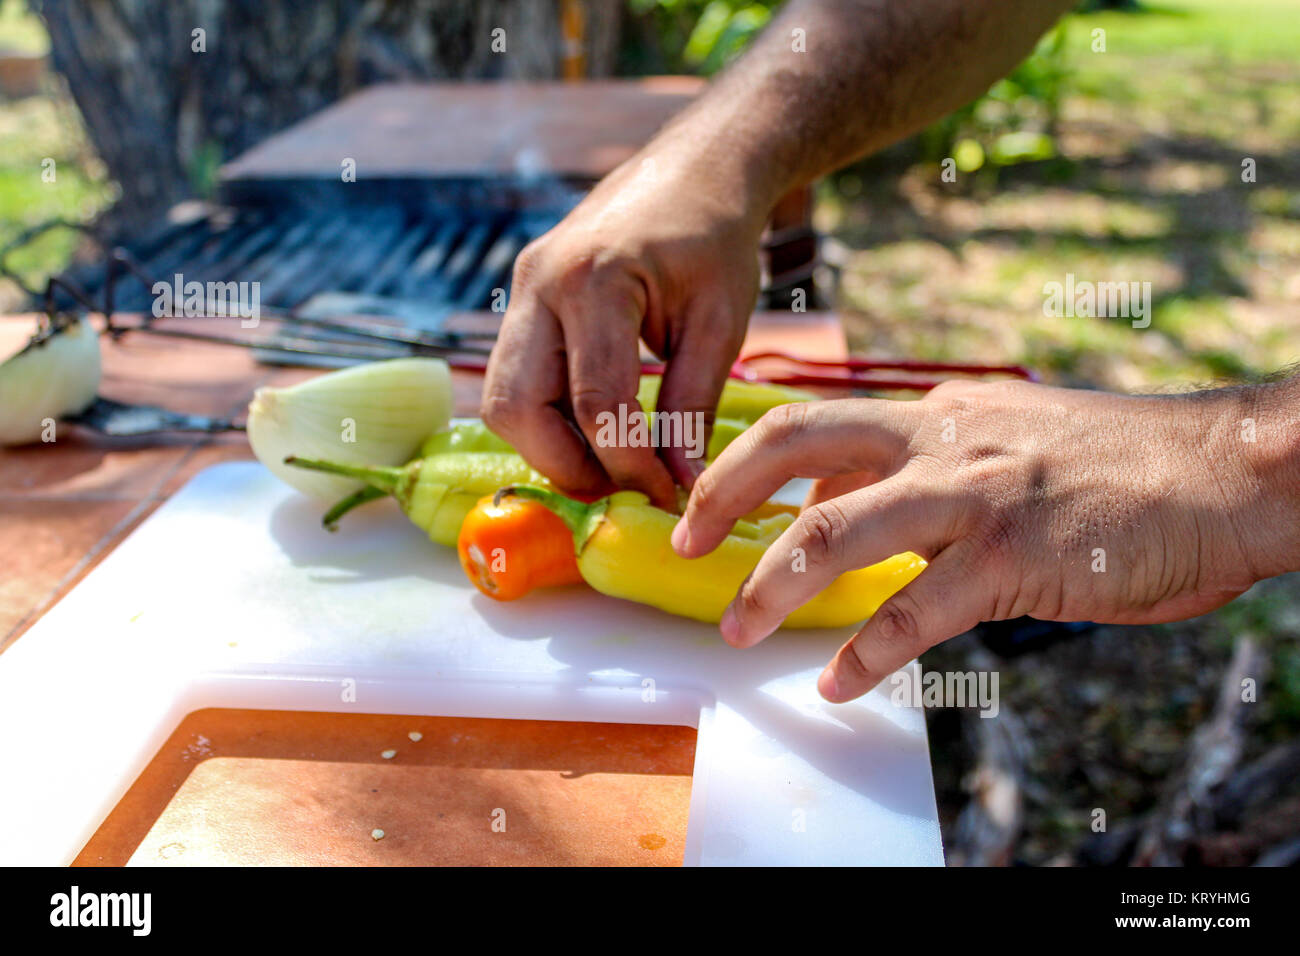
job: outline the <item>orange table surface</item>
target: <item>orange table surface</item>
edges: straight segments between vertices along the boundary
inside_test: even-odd
[[[696,735],[692,728],[592,723],[209,709],[193,713],[184,720],[78,856],[73,865],[201,866],[208,865],[681,865]]]

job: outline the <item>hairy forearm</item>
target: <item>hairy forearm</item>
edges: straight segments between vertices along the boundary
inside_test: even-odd
[[[1029,53],[1038,37],[1072,4],[1072,0],[793,0],[759,38],[754,47],[649,146],[648,155],[662,154],[689,165],[716,190],[763,216],[785,192],[853,159],[897,141],[981,94]]]

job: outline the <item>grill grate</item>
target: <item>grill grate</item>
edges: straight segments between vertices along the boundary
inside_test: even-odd
[[[311,210],[298,205],[233,207],[208,213],[190,222],[164,227],[152,236],[122,243],[149,277],[168,283],[179,273],[186,282],[258,282],[262,305],[290,310],[318,293],[330,292],[405,301],[418,308],[447,311],[490,308],[495,289],[508,289],[512,262],[523,247],[561,219],[563,209],[476,209],[453,205],[412,207],[393,203],[371,205],[331,204]],[[117,310],[150,313],[155,296],[139,282],[126,281],[116,291]],[[68,277],[93,297],[99,298],[106,277],[101,265],[74,269]],[[74,304],[64,291],[57,294],[55,304],[68,309]]]

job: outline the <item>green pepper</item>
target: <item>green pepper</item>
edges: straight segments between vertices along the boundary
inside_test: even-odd
[[[507,442],[488,429],[482,422],[469,422],[455,425],[434,434],[425,440],[420,449],[420,457],[425,458],[433,455],[451,452],[513,452],[514,450]]]
[[[428,532],[432,541],[454,547],[460,523],[479,498],[513,482],[551,486],[542,475],[529,467],[510,445],[480,422],[466,422],[438,432],[426,439],[421,447],[421,457],[401,468],[378,468],[296,458],[292,463],[299,467],[362,478],[368,485],[331,506],[322,523],[332,531],[341,517],[354,508],[387,495],[395,496],[413,522]],[[744,420],[721,418],[715,422],[706,457],[710,461],[749,426]]]
[[[435,455],[456,452],[500,452],[509,453],[515,451],[506,441],[492,432],[481,422],[459,424],[434,434],[425,440],[420,449],[420,457],[425,458]],[[708,461],[713,459],[751,424],[743,419],[719,417],[714,423],[706,455]]]
[[[330,528],[350,508],[385,494],[394,497],[412,522],[428,533],[431,541],[454,548],[462,521],[478,500],[504,486],[517,482],[537,483],[550,487],[545,477],[531,468],[517,455],[500,452],[469,452],[461,451],[433,455],[396,467],[363,466],[293,457],[287,458],[285,463],[299,467],[356,478],[366,482],[368,487],[341,501],[327,513],[324,523]]]
[[[733,441],[744,431],[749,427],[749,423],[741,420],[721,417],[714,422],[707,451],[707,460],[712,461]]]

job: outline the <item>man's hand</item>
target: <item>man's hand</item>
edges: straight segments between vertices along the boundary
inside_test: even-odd
[[[597,440],[601,412],[638,411],[639,338],[667,363],[657,405],[661,412],[703,413],[710,424],[727,374],[738,353],[758,289],[757,249],[763,214],[747,214],[744,202],[727,202],[730,191],[711,181],[709,172],[676,164],[667,148],[632,159],[604,181],[564,222],[525,249],[516,262],[510,303],[486,378],[482,416],[491,428],[515,446],[528,461],[573,494],[591,494],[609,490],[609,483],[642,490],[663,507],[675,506],[674,482],[690,488],[702,463],[686,457],[686,449],[638,447],[602,446]]]
[[[1159,397],[1127,397],[1018,383],[985,384],[949,382],[918,402],[847,400],[784,406],[771,412],[729,447],[697,482],[672,542],[682,556],[700,556],[718,545],[733,523],[794,476],[818,478],[809,504],[746,580],[719,627],[730,644],[745,647],[763,640],[788,615],[844,572],[910,549],[931,562],[918,578],[887,602],[838,653],[818,681],[823,696],[836,703],[857,697],[925,650],[984,621],[1027,615],[1046,620],[1151,623],[1191,617],[1222,605],[1264,577],[1300,568],[1295,427],[1277,389],[1290,388],[1290,410],[1296,398],[1294,384]],[[803,549],[806,571],[795,572],[794,549]]]

